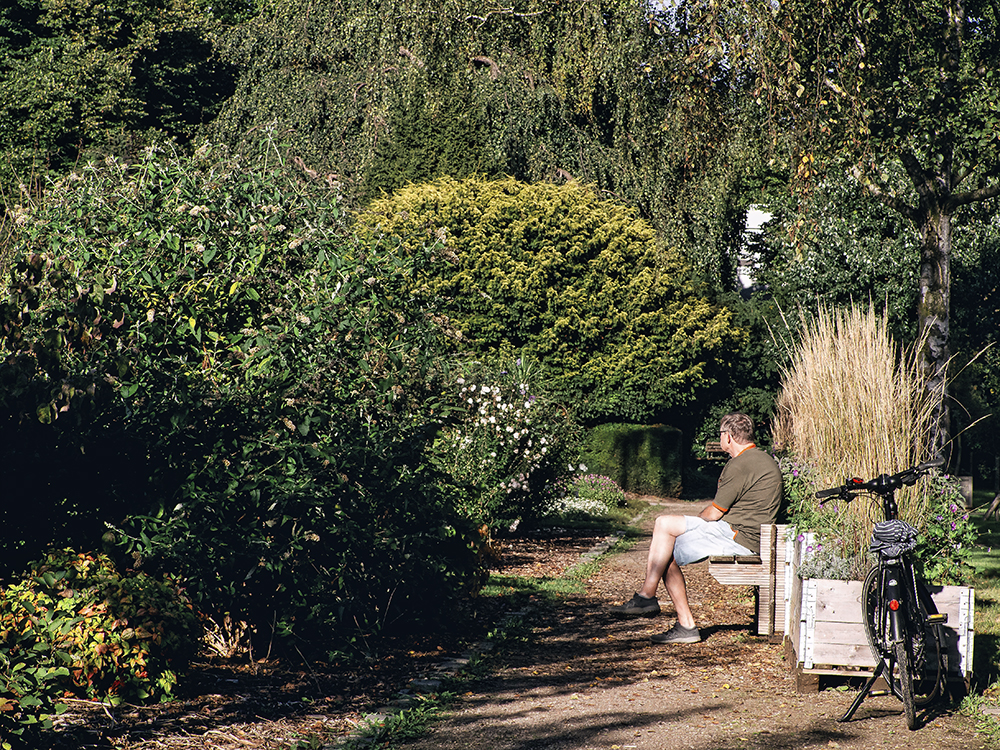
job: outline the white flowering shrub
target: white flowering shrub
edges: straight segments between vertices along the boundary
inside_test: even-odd
[[[520,358],[507,364],[491,367],[474,362],[454,383],[453,419],[442,430],[434,448],[436,465],[468,489],[458,503],[459,509],[472,520],[499,529],[514,527],[523,519],[540,515],[547,489],[569,473],[567,457],[576,455],[579,443],[578,429],[567,410],[547,397],[539,368],[533,363]]]
[[[580,463],[577,467],[569,464],[570,476],[559,479],[548,488],[544,511],[545,515],[572,516],[605,516],[610,511],[626,505],[626,496],[624,491],[612,478],[596,473],[589,473],[586,465]]]

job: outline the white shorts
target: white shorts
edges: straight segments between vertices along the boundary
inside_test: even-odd
[[[713,555],[752,555],[756,553],[734,541],[735,532],[729,524],[724,521],[707,521],[699,517],[685,516],[686,524],[686,531],[676,538],[673,555],[678,565],[685,565],[701,561]]]

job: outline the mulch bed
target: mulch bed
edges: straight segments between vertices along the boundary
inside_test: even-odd
[[[462,628],[443,628],[434,633],[380,640],[366,660],[342,668],[276,659],[258,662],[209,660],[194,664],[183,680],[177,701],[151,706],[122,705],[111,707],[86,701],[70,701],[70,711],[57,718],[57,730],[50,735],[52,750],[102,748],[180,750],[285,748],[308,736],[331,738],[348,733],[374,708],[386,704],[414,677],[427,672],[447,657],[456,657],[485,634],[503,615],[504,601],[484,597],[472,600]],[[497,541],[495,567],[501,574],[528,577],[555,577],[579,561],[580,556],[606,537],[554,528]]]

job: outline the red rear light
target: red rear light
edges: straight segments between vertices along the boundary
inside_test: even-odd
[[[894,599],[889,601],[889,606],[890,610],[895,611],[899,610],[900,604],[899,600]]]

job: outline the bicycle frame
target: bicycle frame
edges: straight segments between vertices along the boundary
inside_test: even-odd
[[[905,564],[902,557],[884,557],[880,554],[878,564],[881,571],[881,580],[879,584],[880,598],[879,605],[887,608],[889,615],[889,643],[894,644],[900,642],[908,631],[907,622],[911,611],[905,605],[910,597],[916,593],[912,584],[913,572],[910,563]],[[895,500],[895,491],[891,489],[882,497],[883,505],[883,516],[885,520],[898,520],[898,506]],[[904,576],[909,578],[909,586],[903,587]]]
[[[907,589],[903,587],[902,580],[905,574],[902,559],[896,558],[880,562],[882,578],[879,589],[881,593],[879,605],[888,609],[889,627],[889,643],[894,644],[900,642],[908,632],[908,609],[905,605],[910,595]]]

